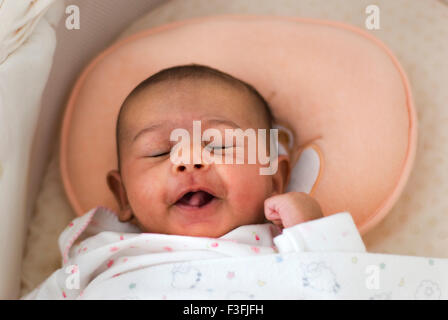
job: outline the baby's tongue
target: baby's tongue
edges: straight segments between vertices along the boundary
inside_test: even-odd
[[[191,192],[187,194],[182,198],[180,202],[187,205],[194,206],[200,206],[207,202],[207,200],[211,196],[207,193],[203,191],[198,191],[196,192]]]

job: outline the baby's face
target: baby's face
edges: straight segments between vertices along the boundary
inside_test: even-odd
[[[161,81],[133,96],[127,103],[129,108],[122,120],[126,130],[120,145],[121,163],[121,171],[111,171],[108,176],[108,183],[121,205],[120,218],[123,222],[132,218],[144,232],[197,236],[219,237],[239,226],[264,222],[264,200],[270,196],[282,192],[287,178],[289,168],[286,157],[279,156],[278,172],[273,175],[260,175],[259,169],[268,165],[250,164],[247,160],[247,140],[244,148],[246,157],[243,164],[192,163],[194,162],[175,164],[170,157],[170,149],[178,142],[170,140],[170,134],[175,129],[184,128],[193,136],[193,120],[201,120],[201,131],[211,128],[219,130],[224,138],[224,129],[231,129],[268,129],[254,97],[244,90],[219,81],[199,79]],[[237,147],[235,143],[226,146],[225,152],[236,152]],[[194,148],[195,143],[191,142],[191,156],[195,150],[201,150],[208,142]]]

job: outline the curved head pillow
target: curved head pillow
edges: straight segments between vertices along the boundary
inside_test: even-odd
[[[86,68],[78,80],[70,97],[63,123],[60,159],[62,178],[69,201],[79,216],[99,204],[115,210],[119,207],[106,183],[106,172],[117,167],[115,136],[115,126],[119,108],[126,97],[140,82],[162,69],[177,65],[196,63],[211,66],[252,84],[270,103],[276,122],[291,130],[293,137],[290,154],[294,166],[288,190],[308,191],[319,201],[325,215],[346,211],[351,213],[360,231],[365,232],[383,218],[397,199],[405,184],[411,169],[416,145],[416,118],[409,85],[405,75],[397,60],[383,44],[362,30],[340,23],[295,18],[250,16],[219,16],[177,22],[141,32],[115,44],[100,55]]]

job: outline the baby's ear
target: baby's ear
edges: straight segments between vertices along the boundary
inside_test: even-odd
[[[290,175],[290,163],[289,156],[285,155],[278,155],[278,165],[276,173],[272,176],[273,182],[273,195],[276,194],[282,194],[286,190]]]
[[[122,183],[120,172],[117,170],[110,170],[107,175],[107,183],[114,196],[118,203],[120,208],[118,214],[119,219],[122,223],[128,221],[132,219],[133,215],[131,208],[129,204],[127,196],[126,191]]]

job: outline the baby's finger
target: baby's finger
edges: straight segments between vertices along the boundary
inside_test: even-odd
[[[264,211],[266,219],[267,219],[271,221],[279,220],[281,221],[279,210],[275,201],[268,201],[271,199],[267,199],[264,204]]]

